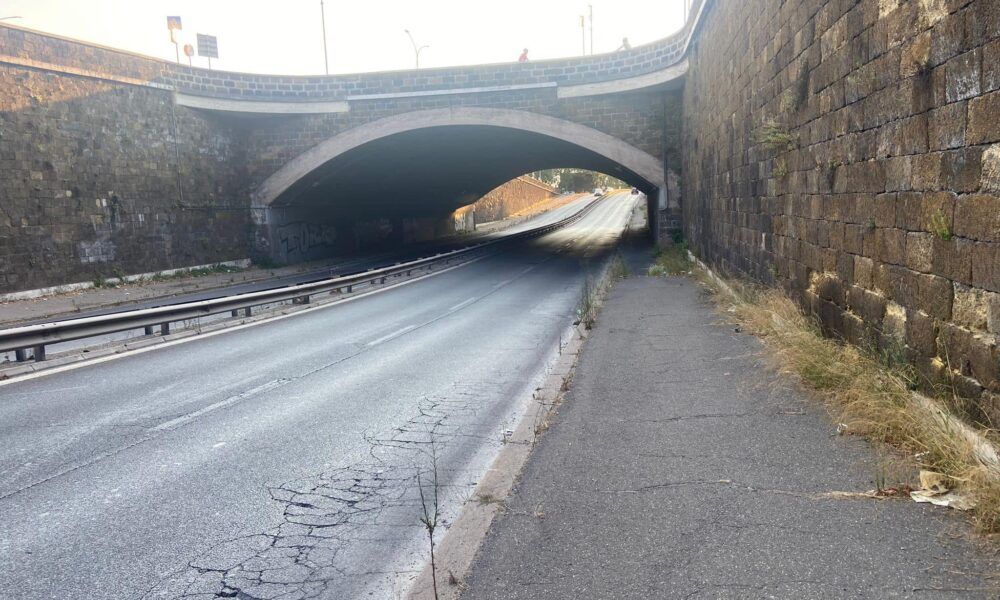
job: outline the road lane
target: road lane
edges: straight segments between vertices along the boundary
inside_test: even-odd
[[[197,597],[198,590],[229,593],[236,588],[263,598],[290,591],[308,597],[392,596],[424,562],[425,550],[414,493],[416,469],[429,469],[431,453],[437,461],[445,514],[452,514],[489,463],[572,320],[586,274],[624,225],[634,201],[623,194],[606,201],[576,225],[519,248],[358,301],[64,373],[0,387],[0,578],[3,598],[52,598]]]

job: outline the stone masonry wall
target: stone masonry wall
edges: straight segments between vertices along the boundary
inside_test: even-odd
[[[979,416],[1000,420],[1000,111],[1000,3],[993,0],[719,0],[707,12],[689,58],[691,68],[684,93],[683,188],[686,233],[696,252],[718,267],[785,285],[834,332],[853,342],[900,349],[931,378],[953,380],[964,395],[978,399]]]
[[[246,152],[238,134],[227,125],[192,111],[174,106],[171,93],[152,88],[0,64],[0,292],[24,290],[113,276],[246,258],[251,240],[245,177],[241,174]]]
[[[474,203],[455,211],[455,220],[464,219],[467,213],[475,213],[471,225],[499,220],[543,201],[555,195],[555,189],[541,181],[529,176],[522,176],[508,182],[492,190]]]

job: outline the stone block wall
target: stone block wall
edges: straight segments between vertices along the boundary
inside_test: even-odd
[[[472,213],[471,228],[476,224],[500,220],[554,196],[555,189],[541,181],[529,176],[522,176],[508,182],[492,190],[474,203],[460,209],[455,212],[456,223],[469,223],[466,214]]]
[[[977,399],[981,416],[1000,419],[1000,83],[1000,3],[993,0],[750,0],[713,2],[689,55],[691,66],[684,94],[683,189],[686,233],[696,252],[719,268],[787,286],[834,333],[854,342],[899,349],[930,378],[952,380],[964,395]]]
[[[170,92],[144,86],[0,64],[0,292],[24,290],[113,276],[245,258],[248,254],[251,234],[243,165],[246,153],[238,132],[225,123],[199,113],[174,106]]]

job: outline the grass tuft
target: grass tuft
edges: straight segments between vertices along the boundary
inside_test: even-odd
[[[945,395],[932,399],[913,393],[917,376],[913,368],[890,353],[867,350],[824,337],[817,321],[806,314],[781,290],[739,284],[726,280],[734,295],[718,296],[729,312],[744,328],[766,340],[778,370],[798,377],[804,385],[818,393],[827,403],[838,422],[846,424],[848,433],[861,435],[878,444],[885,444],[910,456],[919,468],[941,473],[949,478],[954,488],[972,497],[976,503],[974,518],[978,529],[985,533],[1000,533],[1000,464],[993,442],[994,435],[990,430],[978,429],[960,419],[962,412],[954,399]]]
[[[671,275],[678,275],[690,272],[693,266],[688,254],[688,249],[686,243],[681,242],[672,244],[666,247],[657,246],[654,250],[654,261],[647,271],[649,276],[659,277]]]
[[[768,121],[756,131],[756,141],[771,151],[780,152],[794,149],[798,140],[797,136],[789,131],[786,127],[773,120]]]

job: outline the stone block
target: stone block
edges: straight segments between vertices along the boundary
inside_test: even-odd
[[[977,48],[958,56],[954,57],[945,64],[946,71],[945,84],[945,100],[950,103],[975,97],[981,93],[981,51]]]
[[[982,90],[984,93],[997,90],[1000,90],[1000,38],[983,46],[982,50],[983,54],[982,63]]]
[[[932,152],[925,154],[911,156],[912,167],[911,168],[911,190],[930,191],[942,189],[943,152]]]
[[[874,201],[875,210],[874,221],[876,226],[884,228],[894,226],[896,222],[896,212],[897,198],[895,193],[887,193],[875,196]]]
[[[1000,244],[983,242],[970,242],[972,271],[971,284],[994,292],[1000,292]]]
[[[966,135],[967,143],[972,144],[982,144],[1000,141],[1000,91],[995,91],[973,99],[969,102],[968,123]]]
[[[930,150],[942,150],[962,147],[965,143],[966,117],[967,105],[966,101],[959,101],[930,111],[928,118],[928,146]]]
[[[885,297],[881,295],[857,286],[852,286],[848,291],[848,300],[849,308],[866,322],[873,324],[881,323],[882,319],[884,318],[887,301]]]
[[[1000,144],[993,144],[985,149],[982,153],[981,157],[980,176],[980,188],[983,192],[1000,195]]]
[[[960,196],[955,203],[954,223],[953,232],[958,236],[984,242],[1000,242],[1000,196],[981,194]]]
[[[853,258],[854,268],[853,266],[854,281],[857,285],[866,288],[872,288],[874,284],[873,275],[875,265],[873,259],[861,256],[851,255]]]
[[[879,260],[885,263],[898,265],[903,264],[906,251],[906,232],[900,229],[890,228],[877,228],[876,234],[878,249],[878,256]]]
[[[931,48],[931,31],[928,30],[923,32],[910,40],[904,47],[901,58],[899,75],[900,73],[900,78],[908,78],[922,73],[927,70],[930,62]]]
[[[906,191],[911,189],[912,169],[912,162],[910,156],[897,156],[889,158],[884,161],[886,176],[886,191]]]
[[[935,317],[942,320],[950,320],[952,312],[953,292],[953,282],[945,278],[932,275],[918,275],[918,302],[915,306]]]
[[[934,357],[937,353],[937,345],[936,341],[937,333],[936,323],[934,319],[922,311],[909,309],[907,313],[906,344],[925,357]]]
[[[935,236],[933,240],[932,271],[933,273],[960,283],[971,284],[972,280],[972,263],[974,242],[961,239],[954,239],[945,240]]]
[[[930,273],[933,269],[933,257],[934,235],[927,233],[915,232],[911,232],[906,235],[906,258],[905,263],[908,268],[924,273]]]
[[[954,287],[953,312],[952,321],[957,324],[970,329],[987,331],[990,312],[990,296],[999,296],[994,293],[956,283]]]
[[[981,185],[981,176],[983,147],[967,147],[944,152],[941,164],[940,180],[942,188],[960,193],[971,192],[979,190]]]

